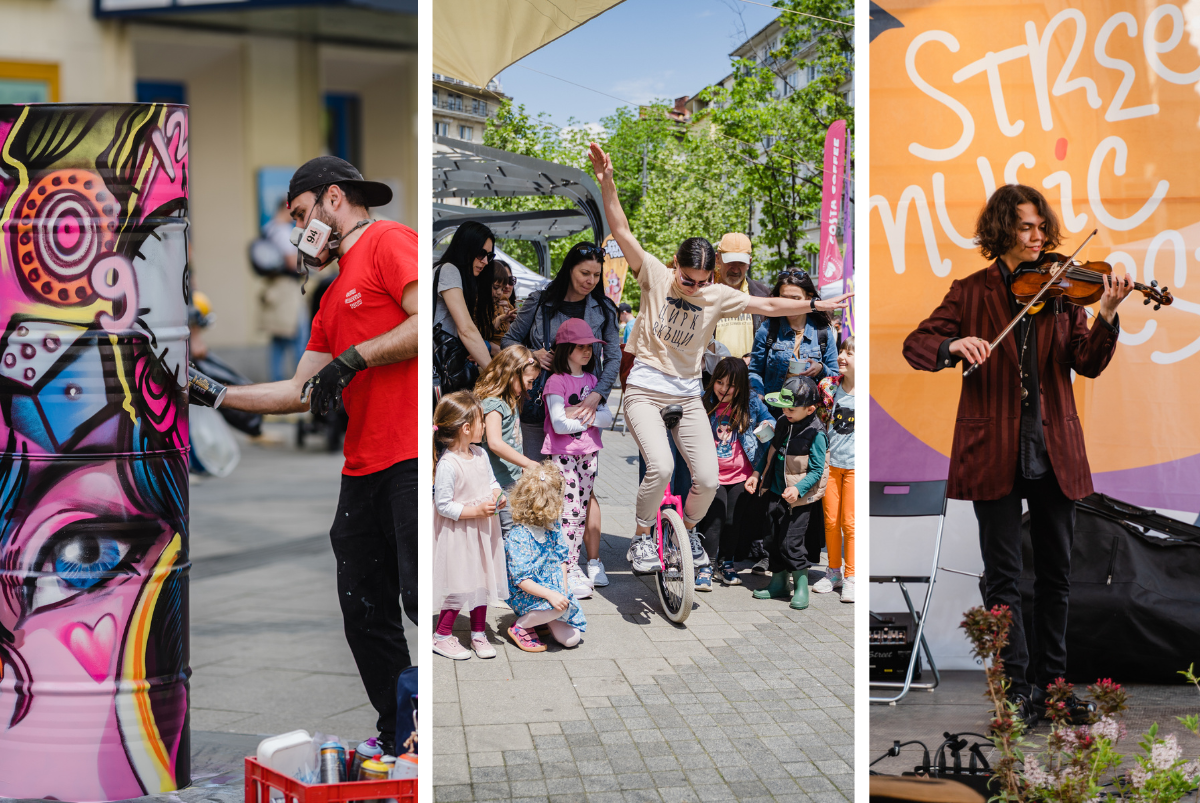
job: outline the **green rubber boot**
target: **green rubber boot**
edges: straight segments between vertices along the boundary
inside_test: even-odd
[[[791,599],[790,608],[800,610],[806,609],[809,605],[809,598],[808,575],[807,570],[791,573],[794,584],[794,592]]]
[[[753,597],[757,599],[784,599],[788,598],[787,588],[789,572],[774,572],[771,580],[767,588],[753,592]]]

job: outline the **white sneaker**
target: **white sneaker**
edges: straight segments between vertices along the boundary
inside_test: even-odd
[[[659,557],[656,542],[648,535],[632,538],[627,557],[635,573],[645,574],[663,571],[662,563]]]
[[[693,564],[694,568],[706,567],[710,564],[710,560],[702,545],[702,540],[697,527],[693,527],[688,533],[693,559]]]
[[[830,574],[834,591],[842,588],[844,583],[844,578],[842,575],[842,569],[838,569],[836,570],[832,570],[831,575]]]
[[[829,574],[827,573],[819,580],[810,587],[811,592],[820,594],[829,593],[834,590],[834,586]]]
[[[609,581],[605,572],[603,563],[598,559],[592,559],[588,561],[587,572],[588,577],[593,587],[603,587],[608,585]]]
[[[848,577],[844,579],[839,600],[844,603],[854,603],[855,599],[855,577]]]
[[[577,564],[572,564],[567,572],[567,578],[568,588],[570,592],[577,600],[582,599],[590,598],[593,590],[591,584]]]

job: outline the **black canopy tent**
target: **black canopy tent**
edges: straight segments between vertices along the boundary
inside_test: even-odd
[[[434,153],[433,192],[435,201],[493,197],[558,196],[573,203],[574,208],[515,212],[498,211],[441,203],[434,203],[434,247],[451,234],[462,221],[472,219],[484,222],[502,238],[532,241],[538,256],[540,274],[550,277],[548,240],[570,236],[591,228],[598,244],[608,230],[599,188],[593,177],[581,170],[547,161],[510,153],[469,142],[439,136],[434,138],[438,150]]]

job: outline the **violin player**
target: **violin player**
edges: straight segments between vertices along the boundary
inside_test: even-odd
[[[1048,252],[1061,242],[1060,220],[1039,191],[1025,185],[1004,185],[993,193],[976,222],[975,241],[991,265],[954,282],[939,306],[904,341],[903,356],[915,370],[938,371],[966,362],[980,366],[963,380],[950,459],[947,496],[974,502],[984,566],[985,605],[1008,605],[1013,618],[1008,645],[1001,654],[1010,684],[1008,697],[1028,727],[1035,726],[1045,705],[1046,686],[1067,672],[1066,637],[1070,566],[1076,502],[1094,491],[1069,372],[1095,378],[1107,367],[1116,349],[1119,330],[1117,308],[1134,287],[1128,276],[1104,276],[1096,319],[1089,328],[1085,308],[1055,297],[1024,315],[991,355],[989,346],[1023,307],[1010,289],[1016,276],[1057,256]],[[1018,584],[1022,568],[1022,499],[1028,500],[1035,571],[1034,655],[1028,649]],[[1068,704],[1073,723],[1084,723],[1095,706],[1073,697]]]

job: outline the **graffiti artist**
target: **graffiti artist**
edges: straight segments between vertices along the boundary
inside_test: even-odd
[[[978,521],[987,606],[1006,605],[1014,612],[1010,643],[1002,654],[1011,685],[1009,695],[1028,726],[1037,724],[1047,685],[1067,672],[1066,636],[1071,548],[1075,521],[1075,502],[1094,491],[1071,382],[1071,371],[1093,379],[1105,369],[1115,352],[1119,330],[1117,308],[1133,288],[1129,276],[1106,278],[1095,321],[1089,327],[1085,308],[1053,299],[1023,318],[990,358],[990,345],[1021,308],[1010,287],[1024,264],[1036,263],[1061,242],[1060,220],[1039,191],[1023,185],[1005,185],[994,192],[977,220],[974,240],[991,265],[954,282],[939,307],[906,338],[902,352],[912,368],[934,372],[966,362],[983,365],[963,380],[950,460],[948,497],[972,501]],[[1035,568],[1034,652],[1031,656],[1021,614],[1019,583],[1022,566],[1022,498],[1028,501]],[[1068,702],[1073,721],[1086,723],[1092,704],[1073,698]]]
[[[292,380],[230,388],[224,406],[262,413],[327,412],[342,401],[349,419],[344,448],[345,459],[338,507],[330,535],[337,566],[338,593],[347,638],[369,698],[379,715],[378,726],[387,753],[395,754],[394,732],[397,677],[411,663],[400,608],[415,624],[417,608],[417,442],[416,438],[417,318],[417,237],[414,231],[395,222],[371,220],[368,209],[388,204],[393,194],[385,184],[368,181],[349,163],[330,155],[311,160],[296,171],[289,185],[288,206],[298,229],[306,233],[322,229],[314,221],[328,227],[328,244],[314,255],[303,255],[306,266],[320,269],[337,257],[340,268],[313,320],[310,339]]]

